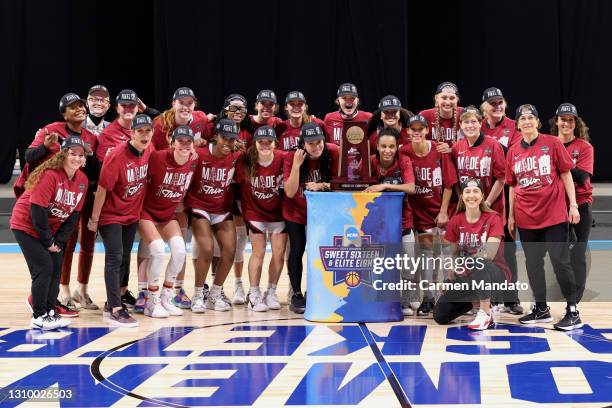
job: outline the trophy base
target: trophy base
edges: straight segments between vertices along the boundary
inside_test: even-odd
[[[369,179],[349,180],[345,177],[339,177],[331,180],[330,186],[332,191],[362,191],[371,185],[377,184],[376,179]]]

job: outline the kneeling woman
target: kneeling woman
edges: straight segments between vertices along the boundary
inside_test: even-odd
[[[32,277],[31,298],[28,302],[32,309],[31,327],[44,330],[49,330],[68,326],[71,322],[60,317],[55,310],[59,288],[60,271],[66,241],[76,224],[85,199],[88,182],[87,177],[79,170],[85,162],[84,144],[81,138],[72,136],[65,139],[59,153],[39,166],[29,177],[25,185],[26,190],[16,202],[10,222],[10,227],[23,253]]]
[[[449,323],[459,316],[471,310],[473,301],[479,301],[479,310],[475,318],[467,327],[472,330],[484,330],[490,328],[494,323],[491,307],[491,296],[493,292],[487,289],[486,285],[492,283],[501,283],[505,279],[510,281],[511,275],[503,257],[503,246],[499,246],[504,236],[503,224],[499,215],[488,207],[485,201],[480,180],[472,178],[465,181],[462,185],[462,196],[457,208],[457,212],[451,219],[446,227],[445,240],[452,245],[450,251],[455,257],[456,270],[449,273],[449,279],[464,286],[460,289],[446,291],[439,299],[434,308],[434,320],[441,325]],[[480,286],[485,285],[484,289],[474,289],[475,283]],[[460,265],[457,261],[462,258],[464,262]],[[469,268],[461,265],[468,265],[471,263],[473,267]],[[471,256],[474,262],[467,262]]]
[[[269,309],[277,310],[281,308],[276,293],[276,288],[283,266],[284,254],[287,238],[282,212],[280,191],[283,175],[283,151],[274,149],[277,142],[276,134],[273,128],[269,126],[261,126],[254,133],[255,142],[240,159],[236,171],[236,182],[240,185],[243,218],[249,231],[252,247],[252,252],[248,266],[250,287],[247,299],[249,309],[263,313]],[[271,242],[272,256],[268,271],[268,290],[262,295],[259,286],[266,245],[266,237],[269,233]]]
[[[174,282],[184,263],[186,255],[185,244],[179,223],[175,216],[175,210],[182,201],[186,193],[198,162],[192,155],[194,143],[194,136],[190,127],[181,125],[174,130],[171,137],[171,148],[153,152],[149,160],[149,167],[147,191],[139,225],[139,231],[144,245],[148,245],[150,259],[147,272],[148,284],[148,297],[144,310],[144,314],[151,317],[162,318],[171,315],[179,316],[183,314],[182,310],[172,303]],[[166,269],[163,289],[160,296],[159,279],[164,259],[164,241],[170,245],[171,256]]]
[[[195,293],[192,301],[191,310],[196,313],[204,313],[206,308],[217,311],[229,311],[232,305],[222,297],[222,287],[234,260],[236,244],[236,232],[232,215],[232,191],[229,187],[233,180],[236,162],[241,152],[234,152],[234,147],[239,131],[235,121],[222,118],[215,126],[213,139],[209,145],[196,149],[199,159],[194,178],[184,202],[189,213],[194,239],[197,243],[198,253],[194,254],[196,271],[195,280]],[[213,257],[213,233],[220,247],[220,257],[213,283],[205,303],[204,292],[204,282]]]

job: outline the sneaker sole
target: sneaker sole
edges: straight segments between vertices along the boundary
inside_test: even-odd
[[[58,312],[59,316],[66,318],[74,318],[79,317],[79,316],[78,312],[77,314],[65,314],[59,313]]]
[[[246,300],[234,300],[232,303],[235,305],[244,305],[246,302]]]
[[[132,328],[137,327],[139,326],[138,322],[130,323],[122,323],[110,318],[104,318],[103,320],[107,322],[110,325],[116,327],[127,327]]]
[[[545,323],[549,323],[553,321],[553,319],[551,316],[550,318],[542,319],[538,319],[526,321],[523,321],[519,320],[519,323],[524,324],[528,324]]]
[[[557,330],[564,331],[570,331],[576,329],[582,328],[585,325],[582,323],[580,323],[575,325],[564,327],[562,327],[555,325],[552,326]]]
[[[304,314],[305,310],[305,308],[290,306],[289,309],[291,311],[294,313],[299,314]]]

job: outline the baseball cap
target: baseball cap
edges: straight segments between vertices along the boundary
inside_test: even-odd
[[[292,91],[287,94],[285,101],[286,104],[292,101],[296,100],[301,101],[305,103],[306,99],[303,93],[299,91]]]
[[[355,96],[353,97],[358,97],[358,93],[357,88],[354,84],[350,83],[343,83],[338,89],[337,93],[337,97],[348,95]]]
[[[562,103],[557,109],[555,115],[555,116],[566,115],[572,115],[576,117],[578,117],[578,113],[577,109],[573,104],[569,103]]]
[[[153,123],[151,119],[148,115],[144,114],[139,114],[134,117],[134,118],[132,122],[132,128],[135,129],[147,126],[153,126]]]
[[[458,97],[459,95],[459,90],[457,86],[453,83],[448,81],[446,81],[439,84],[436,89],[436,94],[440,93],[444,91],[449,91],[455,93]]]
[[[500,98],[504,98],[502,91],[498,88],[492,87],[488,87],[490,88],[485,89],[482,96],[482,101],[485,102],[489,102],[492,100]]]
[[[460,120],[463,120],[463,118],[470,114],[475,115],[481,120],[482,119],[482,115],[479,109],[472,105],[465,107],[460,117]]]
[[[301,127],[300,133],[300,137],[305,141],[303,142],[308,142],[318,140],[324,140],[325,138],[324,134],[322,130],[318,124],[312,122],[305,124]]]
[[[179,125],[173,132],[171,137],[173,141],[179,138],[185,137],[191,139],[192,141],[194,140],[194,136],[192,131],[190,127],[183,125]]]
[[[70,136],[66,138],[65,138],[61,145],[61,149],[76,147],[82,147],[85,151],[86,149],[85,144],[81,138],[77,136]]]
[[[266,101],[270,101],[274,103],[275,104],[277,103],[277,99],[276,94],[271,90],[265,89],[263,90],[262,90],[258,93],[256,98],[256,102]]]
[[[119,104],[137,104],[138,102],[138,98],[137,93],[132,90],[128,89],[124,89],[117,94],[116,99],[116,103]]]
[[[412,125],[414,123],[419,123],[426,127],[427,128],[429,124],[427,120],[424,116],[420,115],[416,114],[418,115],[414,115],[409,118],[408,126]]]
[[[106,97],[110,97],[110,94],[107,88],[103,85],[93,85],[89,90],[88,95],[92,95],[95,92],[100,92],[104,93]]]
[[[215,130],[217,134],[219,134],[224,137],[228,138],[232,138],[236,139],[239,133],[238,128],[236,124],[233,120],[225,119],[225,118],[220,120],[215,126]]]
[[[461,191],[463,192],[464,189],[470,187],[477,187],[482,190],[482,185],[480,180],[476,178],[468,178],[468,179],[461,183]]]
[[[277,140],[276,132],[275,131],[272,127],[268,126],[261,126],[255,131],[254,136],[253,135],[254,140],[266,139],[270,139]]]
[[[536,118],[540,117],[538,115],[537,109],[533,105],[529,104],[523,104],[517,108],[515,116],[515,119],[518,120],[521,115],[531,113],[529,114],[533,114]]]
[[[79,101],[83,103],[86,107],[87,106],[86,101],[78,96],[77,94],[73,93],[67,93],[60,99],[59,106],[59,110],[60,114],[64,113],[67,107]]]
[[[401,101],[396,96],[392,95],[387,95],[381,99],[378,106],[379,110],[383,111],[388,110],[399,110],[402,108]]]
[[[247,102],[247,101],[245,97],[243,95],[234,93],[232,94],[231,94],[227,97],[226,98],[224,102],[224,108],[230,105],[232,101],[237,100],[242,101],[246,108]]]
[[[178,87],[180,88],[176,89],[173,95],[173,100],[179,99],[183,97],[191,97],[195,100],[196,98],[194,93],[193,90],[187,87]]]

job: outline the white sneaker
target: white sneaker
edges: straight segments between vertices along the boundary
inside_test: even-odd
[[[173,290],[169,288],[164,287],[161,292],[160,301],[163,308],[172,316],[182,316],[183,312],[181,309],[174,305],[172,301],[175,295]]]
[[[248,304],[248,308],[256,312],[264,312],[268,311],[268,307],[264,301],[263,297],[260,291],[256,290],[250,290],[247,299]]]
[[[144,315],[155,318],[167,318],[169,315],[168,311],[161,305],[161,301],[159,295],[151,293],[148,299],[144,309]]]
[[[204,297],[202,293],[195,293],[192,299],[191,310],[194,313],[205,313]]]
[[[206,309],[210,310],[219,311],[229,311],[232,307],[224,301],[220,292],[214,295],[210,292],[206,300],[205,305]]]
[[[223,287],[221,287],[220,297],[222,301],[228,305],[230,307],[232,306],[232,302],[226,295],[224,291]]]
[[[277,294],[276,293],[276,289],[269,288],[265,293],[264,296],[266,305],[267,305],[270,310],[280,310],[281,306],[278,300]]]
[[[403,316],[413,316],[414,314],[414,310],[411,305],[404,305],[406,306],[402,306],[402,312]]]
[[[58,327],[59,328],[63,328],[68,327],[71,323],[72,322],[68,319],[64,318],[55,312],[55,310],[52,310],[48,312],[49,318],[50,318],[55,321]]]
[[[472,322],[468,324],[468,329],[473,330],[479,330],[477,331],[485,330],[493,326],[494,324],[492,315],[488,314],[482,310],[479,310],[475,318]]]
[[[30,325],[31,329],[37,329],[45,331],[54,330],[60,327],[55,319],[47,314],[44,314],[36,318],[32,317]]]
[[[242,283],[237,283],[235,286],[235,290],[234,295],[233,304],[237,305],[241,305],[245,303],[246,302],[246,298],[244,290]]]

